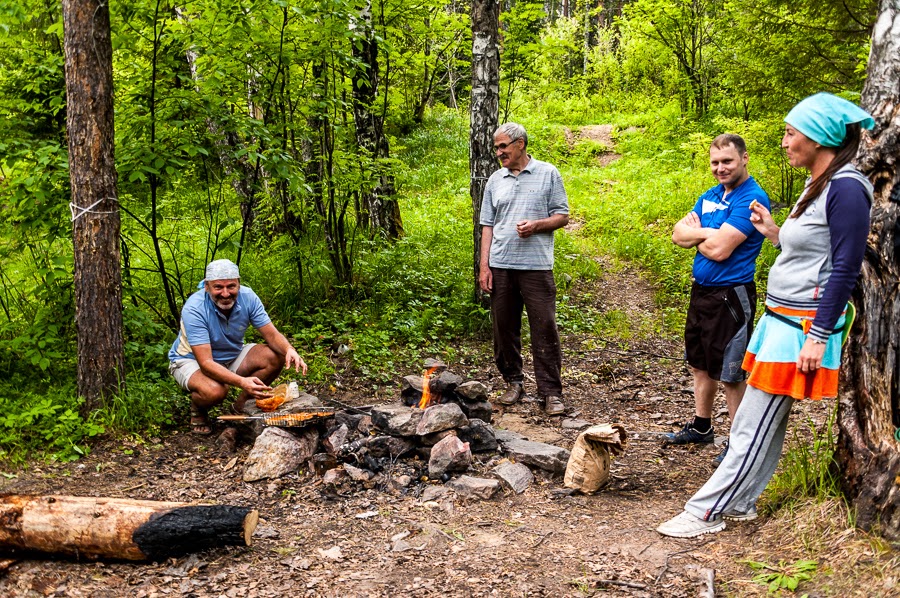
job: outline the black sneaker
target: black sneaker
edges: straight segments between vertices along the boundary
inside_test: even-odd
[[[723,448],[721,452],[714,458],[712,462],[715,468],[717,467],[723,462],[728,450],[728,440],[725,440],[723,444]]]
[[[706,433],[701,433],[691,426],[693,422],[687,422],[681,430],[675,433],[670,433],[665,435],[665,444],[674,444],[678,445],[696,443],[712,443],[714,440],[714,432],[712,426]]]

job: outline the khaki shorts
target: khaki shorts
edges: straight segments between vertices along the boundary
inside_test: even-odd
[[[171,362],[168,370],[181,388],[187,391],[191,391],[188,385],[189,381],[193,374],[200,370],[199,363],[194,359],[180,359]],[[254,343],[244,345],[238,356],[228,364],[220,364],[226,367],[235,374],[252,348],[257,345]]]

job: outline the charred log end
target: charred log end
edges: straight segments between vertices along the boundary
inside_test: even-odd
[[[172,556],[177,556],[216,546],[229,545],[249,546],[259,518],[258,511],[244,507],[213,505],[200,505],[177,508],[154,516],[135,531],[132,536],[132,540],[148,559],[157,561]]]

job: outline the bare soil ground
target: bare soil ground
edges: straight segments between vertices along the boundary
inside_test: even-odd
[[[416,480],[424,464],[416,461],[397,462],[395,475],[410,474],[415,480],[408,487],[390,483],[330,488],[305,470],[277,480],[243,483],[243,466],[251,446],[246,441],[233,444],[216,435],[202,439],[183,430],[146,441],[106,440],[81,462],[66,464],[33,464],[10,479],[0,479],[0,493],[63,494],[242,505],[257,508],[262,518],[251,548],[216,548],[159,563],[95,562],[30,557],[18,561],[0,575],[0,596],[250,596],[646,596],[698,596],[702,568],[715,569],[716,595],[763,596],[768,590],[750,579],[756,574],[744,561],[764,562],[776,568],[809,557],[819,561],[817,572],[799,588],[811,596],[900,596],[899,558],[884,543],[846,526],[846,510],[838,503],[810,504],[763,514],[757,521],[731,524],[720,534],[689,540],[666,539],[655,532],[655,526],[679,512],[684,502],[710,475],[718,447],[662,447],[660,434],[674,430],[694,412],[689,375],[681,360],[681,341],[652,332],[661,329],[652,289],[636,271],[608,264],[600,281],[576,282],[570,294],[606,313],[623,313],[629,325],[608,338],[563,331],[565,392],[570,416],[596,423],[621,421],[629,432],[628,449],[613,462],[611,483],[594,495],[563,495],[561,478],[542,475],[521,495],[508,493],[488,501],[421,501],[420,494],[429,483]],[[494,423],[570,449],[578,432],[562,428],[562,418],[547,418],[533,399],[494,413]],[[306,389],[309,393],[358,405],[399,400],[399,388],[376,392],[367,381],[345,373],[334,387]],[[450,370],[503,388],[490,362],[488,340],[457,349],[458,360],[449,362]],[[802,402],[792,418],[800,440],[809,438],[809,421],[820,427],[831,404]],[[720,434],[729,428],[723,400],[715,426]],[[471,474],[486,474],[488,454]]]
[[[662,448],[658,434],[673,430],[693,412],[689,376],[678,358],[682,349],[676,338],[597,339],[586,335],[564,335],[566,398],[572,414],[592,422],[622,422],[630,432],[628,450],[613,463],[611,484],[593,496],[563,496],[561,479],[542,476],[524,494],[466,503],[454,501],[424,503],[418,498],[427,483],[332,489],[305,471],[269,482],[244,483],[241,476],[250,445],[193,436],[185,430],[146,442],[106,441],[81,462],[69,464],[36,464],[1,484],[0,492],[102,496],[244,505],[258,508],[263,519],[251,547],[213,549],[160,563],[84,562],[33,558],[16,562],[0,580],[0,595],[9,596],[324,596],[697,596],[701,568],[715,568],[718,595],[765,595],[765,588],[749,580],[754,574],[740,559],[792,563],[816,548],[821,570],[844,571],[852,565],[882,572],[867,578],[871,585],[847,589],[837,573],[821,574],[803,588],[815,595],[897,595],[899,581],[889,565],[897,563],[862,534],[842,528],[843,511],[835,505],[815,506],[735,525],[716,535],[692,540],[665,539],[654,531],[657,524],[677,513],[686,499],[710,474],[717,447]],[[611,269],[604,279],[581,291],[607,310],[623,310],[634,323],[655,319],[651,290],[634,271]],[[546,418],[536,402],[527,401],[495,413],[495,424],[524,432],[534,439],[571,447],[577,433],[561,428],[561,418]],[[452,370],[474,372],[499,387],[484,347],[472,347],[464,363],[450,364]],[[361,404],[372,402],[371,391],[361,383],[354,388],[345,376],[340,400]],[[803,404],[794,417],[802,431],[805,417],[824,420],[826,404]],[[424,464],[415,461],[397,464],[397,473],[416,473]],[[720,415],[718,430],[728,427]]]

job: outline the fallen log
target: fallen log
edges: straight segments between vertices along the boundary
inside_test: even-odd
[[[0,495],[0,554],[22,550],[64,555],[90,559],[109,558],[132,560],[158,560],[221,545],[249,545],[258,521],[258,511],[243,507],[91,497],[12,495]]]

